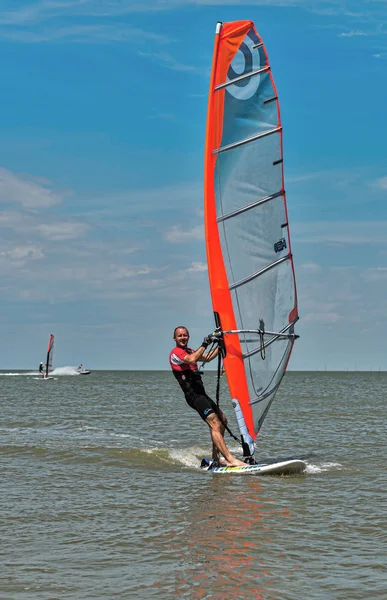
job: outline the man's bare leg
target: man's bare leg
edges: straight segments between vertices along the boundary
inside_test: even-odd
[[[227,466],[245,466],[245,463],[241,461],[232,455],[227,448],[223,437],[224,433],[224,427],[218,416],[214,412],[207,417],[206,421],[210,428],[211,439],[216,450],[218,455],[222,454],[225,459]]]
[[[218,449],[214,443],[212,445],[212,459],[216,461],[223,464],[226,464],[223,457],[220,457],[220,453]],[[227,423],[227,420],[222,411],[220,411],[221,427],[221,432],[223,439],[225,430],[223,423]]]

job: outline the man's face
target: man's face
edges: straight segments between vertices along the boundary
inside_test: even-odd
[[[187,346],[189,338],[188,330],[185,328],[181,327],[176,330],[175,335],[175,340],[178,347],[180,347],[184,348]]]

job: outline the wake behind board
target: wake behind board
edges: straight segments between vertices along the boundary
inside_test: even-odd
[[[285,475],[302,473],[306,469],[307,465],[304,461],[297,459],[283,461],[272,463],[259,463],[252,465],[246,464],[246,466],[229,467],[225,466],[212,466],[212,461],[207,459],[203,459],[201,466],[202,469],[213,473],[247,474],[251,474],[263,476],[264,475]]]

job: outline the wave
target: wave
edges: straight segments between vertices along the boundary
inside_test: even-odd
[[[49,462],[56,462],[68,464],[103,464],[107,466],[136,469],[147,471],[162,471],[191,470],[200,471],[200,464],[203,457],[209,456],[208,449],[198,446],[183,448],[162,447],[158,446],[145,448],[138,447],[126,448],[94,443],[84,443],[76,447],[63,446],[62,448],[28,444],[22,445],[5,445],[0,448],[0,455],[18,455],[29,456]],[[319,464],[308,462],[305,475],[318,475],[328,471],[341,469],[342,465],[337,462],[323,462]],[[279,462],[280,458],[272,458],[272,462]]]
[[[61,367],[57,367],[53,369],[50,373],[51,376],[79,376],[78,367],[72,366],[65,366]],[[15,377],[32,376],[41,378],[41,375],[38,370],[33,371],[22,371],[0,372],[0,376]]]
[[[1,376],[15,377],[24,376],[34,376],[39,375],[38,371],[33,371],[31,372],[1,372],[0,375]]]

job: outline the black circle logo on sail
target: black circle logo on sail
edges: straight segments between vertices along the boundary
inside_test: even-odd
[[[260,68],[260,61],[259,50],[252,47],[258,43],[258,38],[253,39],[247,35],[238,50],[232,62],[229,67],[227,75],[227,81],[231,81],[236,78],[256,70]],[[252,97],[256,92],[258,88],[260,79],[260,75],[256,75],[242,80],[226,87],[226,90],[234,97],[241,100],[246,100]]]

